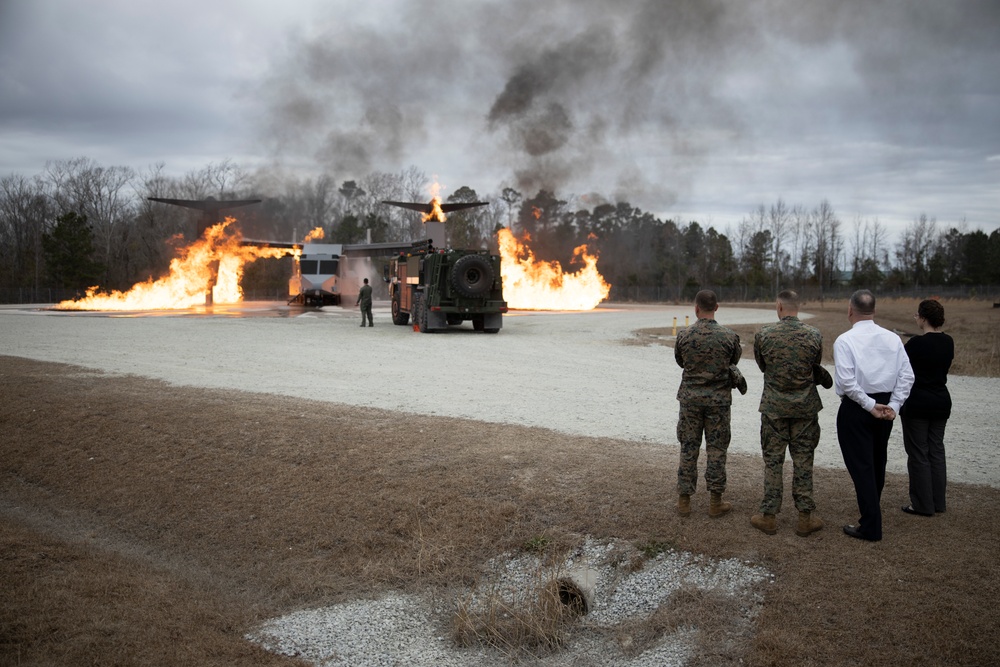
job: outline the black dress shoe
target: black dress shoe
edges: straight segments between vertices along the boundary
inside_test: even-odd
[[[843,533],[851,537],[867,541],[879,541],[865,536],[861,532],[858,526],[848,524],[848,525],[843,526]]]
[[[844,534],[854,538],[864,539],[861,534],[857,526],[848,524],[843,526],[843,530]]]
[[[910,504],[901,508],[904,513],[912,514],[915,515],[928,517],[934,515],[930,513],[925,513],[916,511]]]

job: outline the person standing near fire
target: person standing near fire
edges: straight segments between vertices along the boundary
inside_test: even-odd
[[[675,361],[683,369],[682,380],[676,396],[680,404],[677,432],[680,448],[680,461],[678,469],[678,513],[682,516],[690,515],[690,497],[697,490],[698,460],[703,434],[706,444],[706,463],[705,480],[710,494],[709,517],[717,518],[731,511],[732,504],[721,499],[726,487],[726,457],[731,438],[731,407],[734,382],[731,370],[741,359],[740,337],[733,331],[718,324],[715,319],[718,304],[716,293],[703,289],[695,296],[694,305],[697,322],[677,335],[674,351]]]
[[[369,280],[366,277],[363,281],[363,285],[360,289],[356,305],[360,305],[362,321],[360,326],[365,327],[366,323],[373,328],[372,302],[372,288],[369,284]]]
[[[945,323],[944,308],[938,300],[930,299],[921,301],[914,317],[923,335],[911,337],[904,346],[915,376],[911,391],[900,411],[904,447],[907,454],[907,467],[909,475],[909,504],[902,507],[903,512],[924,516],[932,516],[946,511],[946,495],[947,477],[944,438],[946,425],[952,409],[952,402],[947,385],[947,376],[954,357],[954,340],[940,329]]]
[[[854,483],[860,516],[859,523],[844,525],[843,532],[850,537],[870,541],[882,540],[882,518],[880,502],[885,480],[888,443],[896,415],[908,396],[914,381],[914,376],[906,351],[898,335],[874,323],[875,297],[869,290],[858,290],[851,296],[848,307],[848,317],[852,327],[837,338],[834,344],[835,392],[842,398],[836,419],[838,439],[846,466]]]
[[[779,322],[764,326],[754,339],[754,357],[765,378],[759,409],[761,416],[761,445],[764,464],[764,495],[759,512],[751,517],[751,525],[769,535],[777,533],[776,515],[781,511],[783,490],[783,466],[787,449],[793,465],[792,492],[795,505],[799,513],[796,535],[804,537],[823,528],[823,522],[814,514],[816,507],[813,497],[813,459],[820,437],[818,414],[823,406],[816,387],[817,371],[826,375],[821,380],[826,387],[832,386],[832,379],[821,365],[823,344],[821,331],[798,320],[799,298],[794,291],[786,290],[777,294],[776,311]]]

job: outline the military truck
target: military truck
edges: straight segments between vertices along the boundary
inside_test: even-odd
[[[497,333],[502,326],[502,316],[508,309],[503,297],[499,256],[485,250],[436,249],[430,240],[413,242],[411,250],[402,253],[384,268],[384,280],[389,283],[392,319],[395,325],[406,325],[412,321],[414,328],[421,332],[436,332],[470,320],[474,330],[487,333]]]

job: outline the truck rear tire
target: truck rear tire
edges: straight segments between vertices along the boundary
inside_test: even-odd
[[[478,254],[470,254],[459,258],[454,264],[451,279],[452,286],[458,294],[467,298],[476,298],[488,293],[492,287],[495,277],[493,269],[488,257]]]
[[[391,302],[391,311],[393,324],[398,325],[404,325],[408,324],[410,316],[406,311],[401,311],[400,306],[399,299],[395,296]]]
[[[423,298],[423,294],[419,293],[414,293],[411,306],[414,326],[421,333],[426,333],[426,309]]]

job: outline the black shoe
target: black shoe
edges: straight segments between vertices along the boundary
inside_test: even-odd
[[[860,528],[857,526],[848,524],[848,525],[843,526],[843,530],[844,534],[854,538],[863,540],[868,541],[878,541],[871,538],[866,537],[860,532]]]
[[[912,514],[915,515],[929,517],[934,515],[929,513],[918,512],[914,509],[912,505],[908,505],[901,508],[904,513]]]

